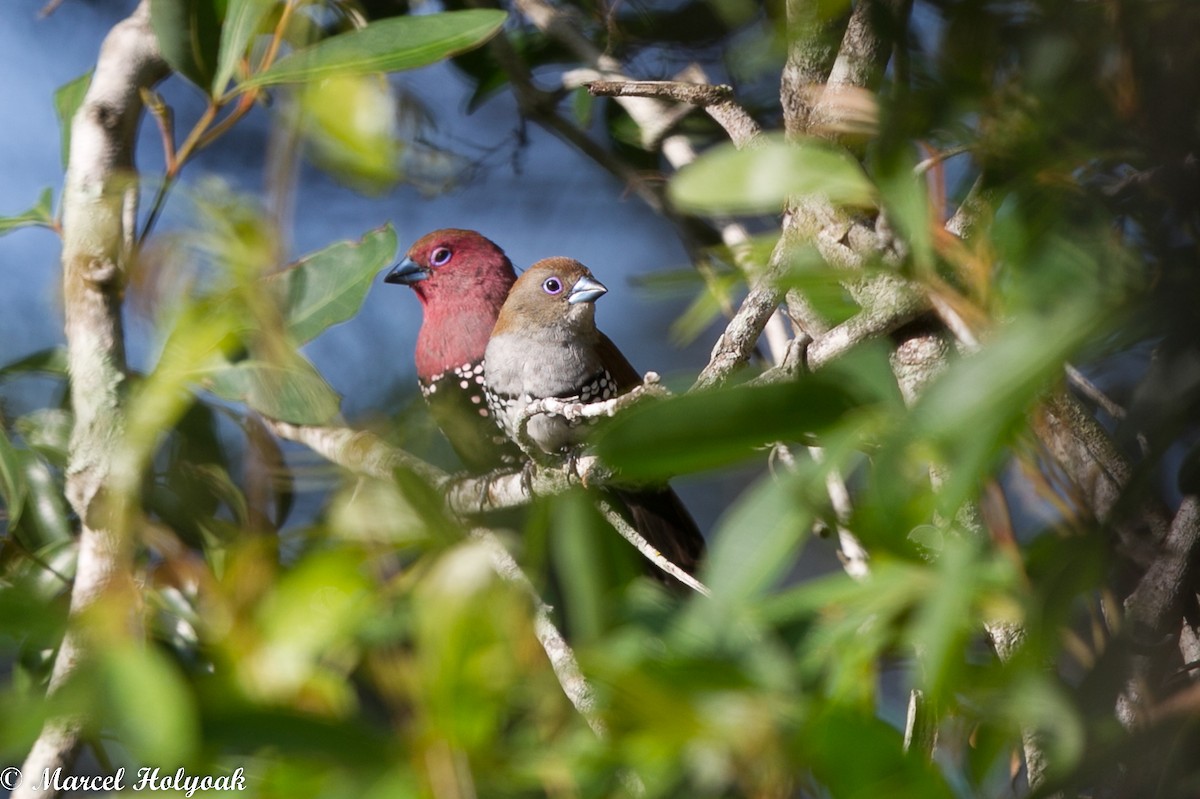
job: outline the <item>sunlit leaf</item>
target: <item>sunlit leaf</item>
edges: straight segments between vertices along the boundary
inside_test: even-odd
[[[61,161],[63,168],[67,166],[70,149],[72,125],[75,114],[82,103],[91,80],[92,72],[90,71],[79,77],[60,86],[54,93],[54,104],[60,128]]]
[[[65,542],[71,540],[72,530],[64,497],[64,487],[44,462],[32,453],[24,453],[23,462],[24,469],[23,476],[28,491],[25,506],[23,525],[30,534],[26,536],[36,548],[40,548],[50,544]]]
[[[919,273],[926,273],[933,268],[933,223],[931,203],[923,176],[914,175],[915,164],[910,149],[906,146],[899,152],[891,152],[881,155],[875,171],[883,205],[887,211],[889,221],[894,224],[910,248],[912,258]]]
[[[977,628],[977,594],[986,584],[981,554],[970,542],[957,537],[949,537],[936,562],[936,576],[922,600],[911,630],[911,641],[922,663],[922,687],[936,702],[944,698],[943,692],[963,660],[963,651],[969,635]]]
[[[661,402],[647,403],[618,416],[596,436],[597,451],[605,460],[633,479],[650,479],[713,468],[752,457],[755,448],[777,441],[797,441],[837,422],[856,405],[854,395],[841,384],[815,374],[798,381],[764,386],[743,386],[682,395]]]
[[[376,274],[393,258],[396,248],[396,232],[390,224],[366,234],[359,242],[345,241],[336,243],[304,258],[284,271],[267,278],[267,283],[280,299],[282,312],[290,334],[297,343],[307,342],[332,325],[345,321],[357,313]]]
[[[778,213],[789,196],[820,195],[836,205],[869,206],[874,202],[875,190],[859,165],[849,153],[817,140],[788,143],[780,137],[771,137],[760,146],[738,150],[731,144],[722,145],[704,154],[694,162],[680,170],[670,183],[670,197],[678,207],[688,212],[704,214],[735,214]]]
[[[350,550],[335,550],[309,556],[283,576],[258,609],[258,620],[263,636],[262,646],[245,665],[243,676],[253,694],[269,697],[287,696],[303,687],[317,672],[319,661],[352,641],[358,623],[368,616],[370,609],[370,587],[360,558]]]
[[[226,86],[235,73],[238,62],[245,55],[249,44],[266,16],[278,0],[229,0],[224,22],[222,26],[216,69],[213,78],[211,89],[213,96],[218,96],[225,91]]]
[[[188,79],[207,94],[213,83],[221,34],[218,4],[212,0],[150,0],[150,13],[151,23],[163,57],[174,70]]]
[[[376,21],[364,28],[335,36],[282,58],[270,68],[243,83],[244,87],[300,82],[341,74],[359,75],[404,70],[426,65],[482,44],[499,30],[507,15],[502,10],[474,9],[436,14],[398,17]]]
[[[1036,729],[1039,733],[1038,741],[1047,755],[1053,771],[1062,773],[1074,766],[1085,753],[1087,738],[1078,708],[1064,693],[1060,685],[1046,675],[1039,673],[1032,673],[1017,681],[1006,694],[1001,707],[996,708],[997,716],[1004,716],[1014,726],[1023,730]]]
[[[52,203],[52,190],[46,187],[40,195],[35,205],[26,211],[16,216],[0,218],[0,236],[4,235],[22,227],[35,226],[53,227],[54,223]]]
[[[35,450],[53,464],[61,468],[66,466],[70,437],[75,419],[69,411],[57,408],[39,408],[19,418],[14,425],[30,448]]]
[[[296,424],[320,424],[328,421],[338,412],[340,400],[337,394],[306,359],[298,354],[285,363],[249,360],[213,370],[205,382],[206,387],[222,398],[243,402],[268,417]]]
[[[954,464],[939,494],[952,510],[978,487],[982,473],[994,465],[1018,428],[1027,422],[1028,409],[1060,377],[1063,364],[1103,319],[1097,318],[1094,306],[1084,301],[1063,304],[1055,316],[1047,318],[1027,316],[1013,320],[978,352],[953,363],[947,371],[928,388],[914,409],[908,434],[939,443],[945,462]]]
[[[400,142],[397,135],[396,99],[385,75],[336,74],[306,81],[298,94],[297,126],[309,144],[309,156],[313,162],[340,180],[365,192],[377,193],[392,186],[400,177]]]

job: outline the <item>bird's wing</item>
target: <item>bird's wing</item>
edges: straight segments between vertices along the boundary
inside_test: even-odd
[[[601,332],[597,350],[602,363],[612,377],[616,380],[618,392],[622,394],[641,384],[642,380],[641,376],[625,357],[617,347],[605,334]]]

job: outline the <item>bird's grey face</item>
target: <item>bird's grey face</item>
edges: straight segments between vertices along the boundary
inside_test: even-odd
[[[541,303],[553,309],[553,313],[562,315],[571,322],[584,322],[594,318],[594,302],[608,290],[589,273],[570,269],[552,271],[540,280]]]

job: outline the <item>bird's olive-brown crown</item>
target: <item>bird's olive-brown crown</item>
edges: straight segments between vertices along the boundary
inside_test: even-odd
[[[563,257],[552,257],[537,262],[522,274],[513,286],[502,309],[493,334],[541,328],[566,327],[582,331],[595,331],[594,301],[606,292],[606,288],[596,280],[588,268],[576,260]]]

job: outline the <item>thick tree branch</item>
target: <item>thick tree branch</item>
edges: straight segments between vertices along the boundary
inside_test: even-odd
[[[817,87],[823,83],[834,60],[836,52],[827,31],[828,23],[822,19],[819,5],[806,0],[786,0],[785,8],[788,44],[787,57],[782,73],[780,94],[783,108],[786,133],[790,139],[806,134],[811,106]]]
[[[766,271],[753,287],[715,344],[708,362],[693,385],[692,390],[708,388],[721,384],[738,368],[747,362],[767,322],[778,306],[783,293],[777,284],[781,273],[785,271],[787,260],[781,248],[786,247],[781,239]]]
[[[467,517],[485,512],[527,505],[536,497],[560,494],[577,485],[605,485],[614,483],[615,474],[593,455],[583,455],[568,466],[531,464],[526,470],[514,473],[465,478],[448,474],[400,449],[396,448],[369,432],[338,428],[294,425],[266,418],[265,424],[282,438],[304,444],[327,459],[355,472],[390,480],[394,468],[405,468],[416,473],[444,494],[449,509],[457,515]],[[532,403],[526,411],[526,418],[541,413],[555,413],[575,422],[610,416],[648,396],[664,394],[666,390],[657,385],[657,375],[649,373],[646,385],[614,399],[596,403],[571,402],[551,398]],[[699,593],[708,595],[708,589],[665,557],[620,517],[612,507],[602,503],[601,508],[616,531],[658,568]]]
[[[113,517],[97,507],[114,465],[113,459],[124,430],[122,395],[126,369],[121,311],[123,289],[135,235],[136,183],[134,148],[142,106],[141,93],[167,74],[149,23],[149,2],[144,0],[130,17],[114,26],[102,44],[92,82],[73,121],[70,156],[63,196],[63,249],[65,330],[74,419],[67,476],[67,496],[82,525],[70,610],[72,622],[56,656],[48,690],[53,694],[75,670],[86,646],[78,618],[103,599],[127,610],[133,606],[132,548],[125,531],[114,529]],[[22,767],[30,778],[13,792],[15,799],[32,799],[37,775],[70,765],[80,740],[77,720],[56,719],[48,721]]]
[[[1173,519],[1158,556],[1143,575],[1136,588],[1125,600],[1127,619],[1151,636],[1176,633],[1182,612],[1182,602],[1187,591],[1194,587],[1194,572],[1200,552],[1200,497],[1190,495],[1185,497]]]
[[[811,109],[807,123],[809,132],[818,135],[836,137],[845,134],[872,134],[877,126],[877,108],[872,89],[881,79],[891,51],[891,42],[910,4],[908,0],[860,0],[854,7],[834,63],[818,99]]]

